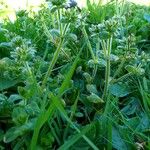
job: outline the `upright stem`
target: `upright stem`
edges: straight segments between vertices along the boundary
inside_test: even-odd
[[[60,35],[62,35],[62,30],[61,17],[61,11],[62,10],[58,9],[58,24],[60,32]]]
[[[64,29],[62,37],[60,37],[60,40],[57,48],[54,54],[52,61],[51,61],[47,72],[42,83],[42,89],[44,89],[49,76],[50,76],[54,66],[55,65],[57,60],[59,56],[59,54],[61,50],[62,46],[64,42],[64,35],[65,35],[68,28],[70,24],[68,24],[64,27],[66,28]]]
[[[90,42],[86,31],[85,26],[82,28],[82,31],[84,35],[85,39],[86,37],[88,47],[91,54],[92,58],[94,61],[95,62],[96,62],[96,58],[92,49],[91,43]]]
[[[42,88],[44,88],[49,76],[50,76],[51,73],[54,66],[56,62],[60,51],[63,43],[63,40],[61,39],[55,53],[54,54],[53,58],[50,64],[47,72],[42,83]]]
[[[106,64],[105,77],[105,81],[104,92],[102,97],[105,101],[107,99],[107,95],[109,86],[110,74],[110,57],[112,45],[112,36],[109,40],[108,38],[107,44],[107,46],[105,41],[104,43],[106,44],[103,45],[106,56],[105,55],[106,60]]]
[[[98,53],[97,53],[100,49],[100,39],[101,38],[97,37],[96,50],[96,59],[98,59]]]

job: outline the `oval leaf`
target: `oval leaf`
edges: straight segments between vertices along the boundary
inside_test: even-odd
[[[104,101],[97,95],[93,93],[89,96],[87,96],[87,99],[90,101],[88,102],[97,103],[104,103]]]
[[[128,88],[123,84],[115,84],[111,85],[109,89],[110,89],[111,94],[112,94],[117,97],[122,97],[127,96],[130,92]]]

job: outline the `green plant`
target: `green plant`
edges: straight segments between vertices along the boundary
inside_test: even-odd
[[[149,90],[150,84],[150,79],[149,38],[149,15],[150,11],[149,7],[143,6],[139,6],[123,1],[111,1],[104,5],[100,1],[98,4],[87,1],[87,8],[79,9],[77,7],[71,8],[66,8],[66,1],[54,0],[43,4],[37,14],[32,11],[33,10],[16,12],[16,19],[13,23],[6,19],[0,25],[0,127],[0,149],[32,149],[58,149],[62,150],[95,149],[93,150],[104,149],[130,150],[133,149],[149,149],[150,142],[149,137],[149,128],[150,124],[149,117],[149,110],[150,106],[149,102],[150,96]]]

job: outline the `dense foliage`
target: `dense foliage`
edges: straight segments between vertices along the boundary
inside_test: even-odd
[[[150,93],[149,89],[150,85],[150,8],[143,6],[139,6],[129,3],[113,1],[104,5],[100,4],[92,4],[87,0],[87,8],[81,9],[76,6],[70,8],[66,7],[65,0],[52,0],[51,2],[41,6],[41,10],[36,14],[31,11],[18,11],[16,21],[12,22],[6,19],[0,26],[0,128],[0,149],[27,150],[25,149],[38,150],[47,150],[51,149],[66,150],[93,150],[105,149],[109,150],[114,149],[121,150],[150,149]]]

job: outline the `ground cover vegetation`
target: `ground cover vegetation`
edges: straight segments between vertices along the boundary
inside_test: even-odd
[[[23,149],[42,150],[56,149],[61,150],[101,150],[105,149],[110,150],[114,149],[119,150],[150,149],[150,93],[149,89],[150,85],[150,8],[145,6],[138,6],[134,4],[123,1],[112,1],[103,6],[101,2],[92,4],[87,0],[87,8],[80,9],[76,6],[72,7],[63,0],[52,0],[41,6],[41,10],[36,14],[32,11],[21,11],[17,12],[17,18],[13,23],[7,19],[0,25],[0,149],[13,150]]]

